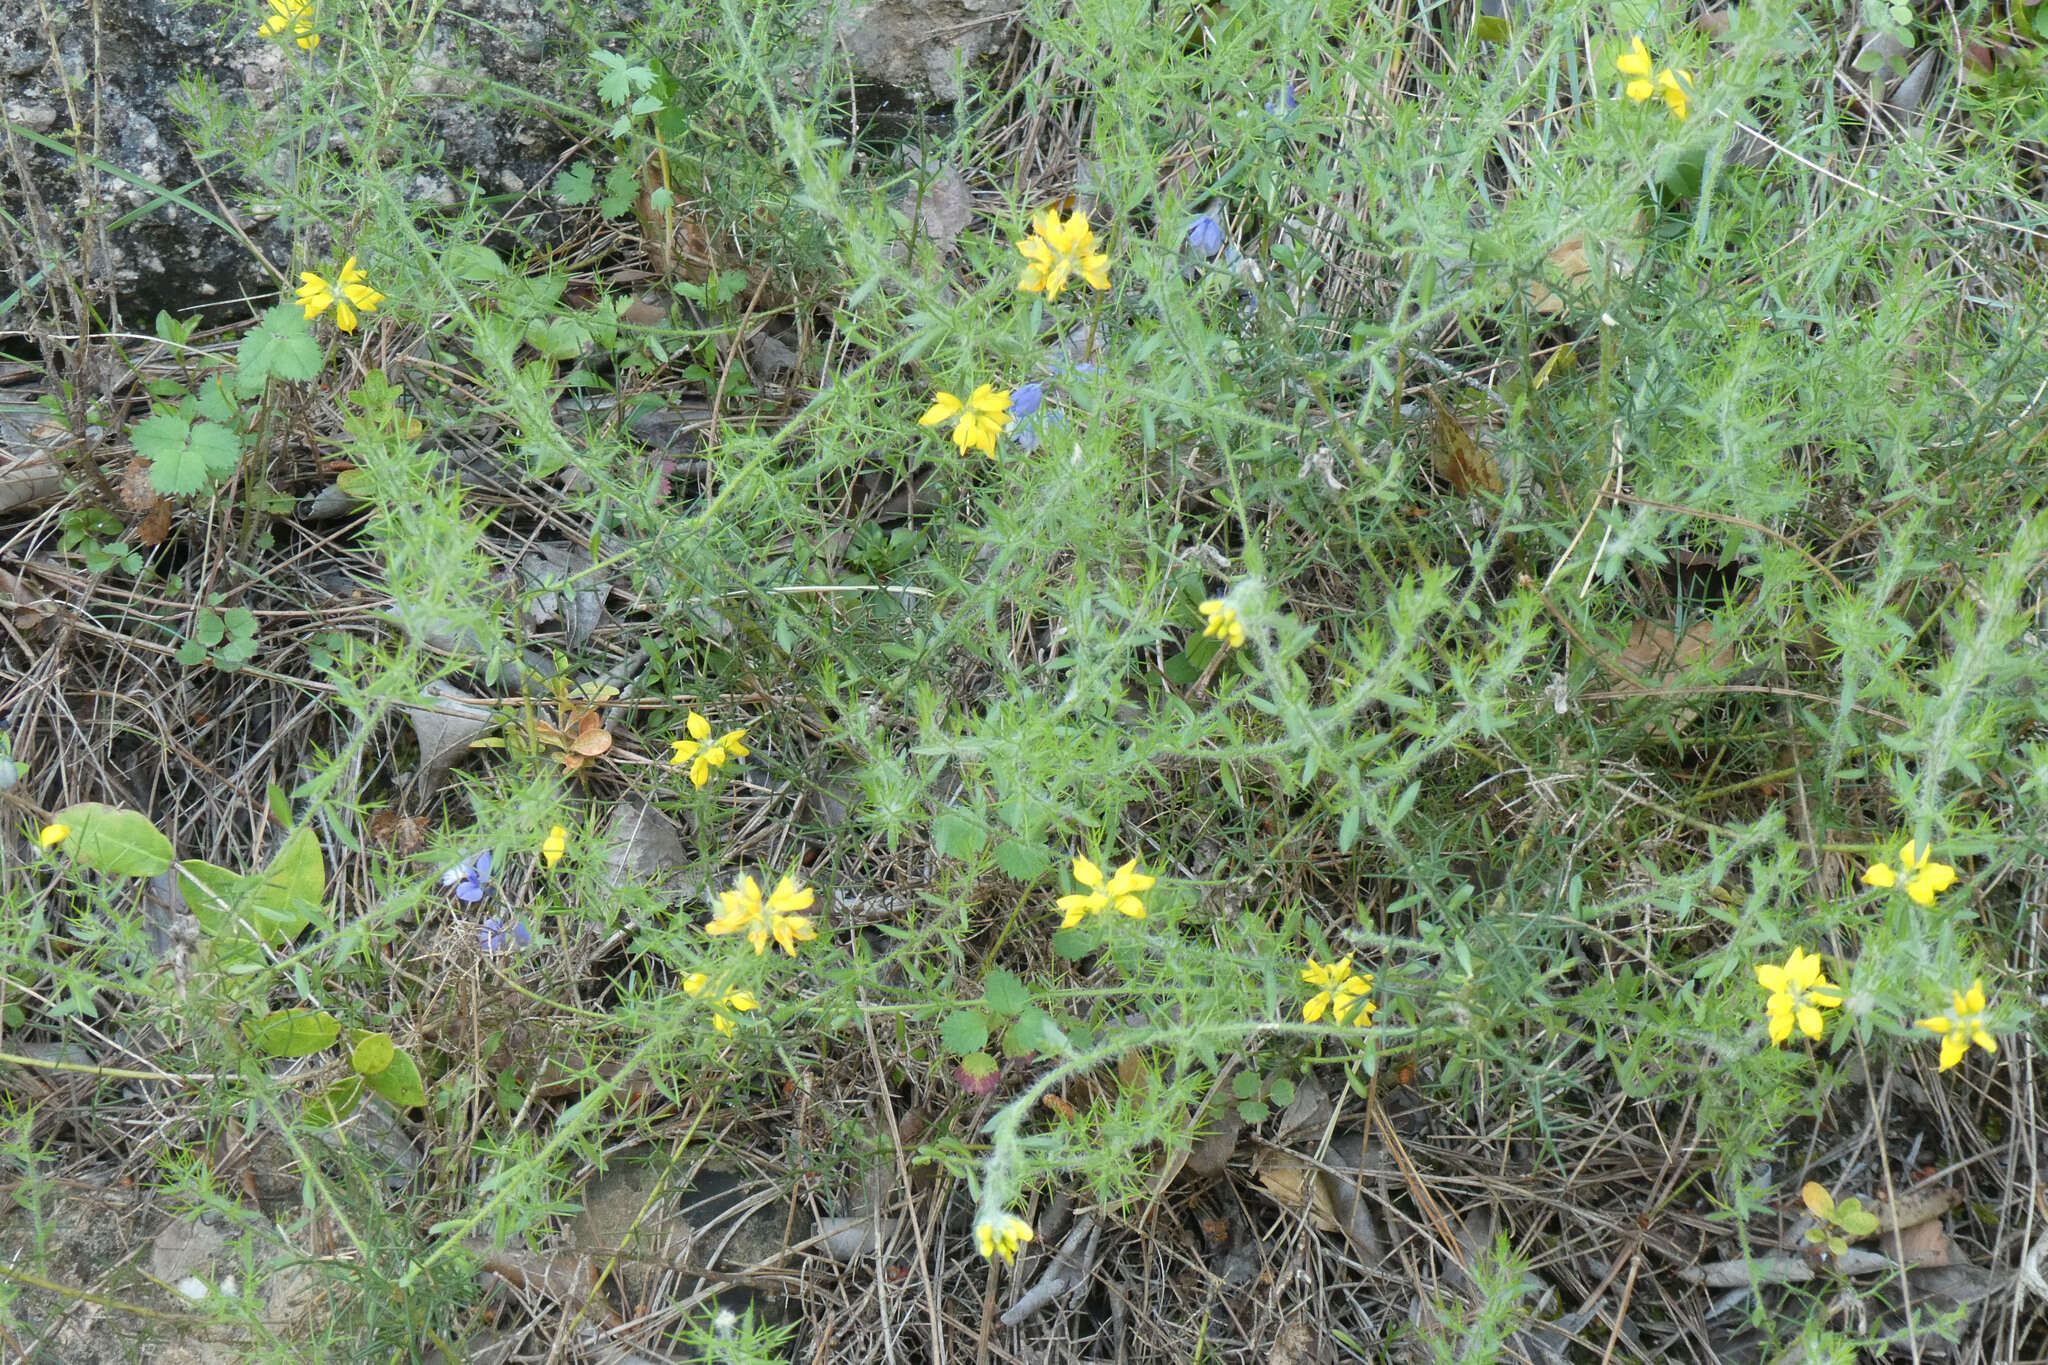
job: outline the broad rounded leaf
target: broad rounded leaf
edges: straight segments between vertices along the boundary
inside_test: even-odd
[[[252,1045],[269,1055],[280,1057],[303,1057],[326,1049],[338,1041],[340,1022],[327,1012],[305,1009],[277,1010],[259,1019],[248,1022],[245,1027]]]
[[[958,1055],[973,1053],[982,1050],[988,1042],[989,1034],[986,1023],[978,1012],[963,1010],[948,1015],[941,1023],[940,1032],[941,1041],[948,1051]]]
[[[121,876],[151,877],[169,870],[173,856],[172,844],[142,813],[91,802],[68,807],[54,814],[52,823],[69,826],[72,831],[59,847],[81,866]]]
[[[417,1066],[407,1053],[396,1051],[388,1066],[366,1078],[370,1087],[394,1106],[402,1109],[425,1105],[427,1098]]]
[[[390,1036],[383,1033],[364,1034],[357,1040],[351,1052],[350,1065],[359,1074],[373,1079],[391,1066],[399,1054]]]

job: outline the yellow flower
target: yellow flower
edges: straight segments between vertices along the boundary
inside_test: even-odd
[[[1967,992],[1952,992],[1952,1008],[1945,1014],[1916,1021],[1915,1027],[1928,1029],[1943,1036],[1939,1070],[1946,1070],[1961,1062],[1973,1042],[1987,1053],[1996,1054],[1996,1040],[1983,1026],[1982,1016],[1987,1004],[1981,978],[1977,978]]]
[[[1198,611],[1205,619],[1203,637],[1212,637],[1222,641],[1226,649],[1243,647],[1247,634],[1236,609],[1224,602],[1212,599],[1199,604]]]
[[[1690,74],[1682,70],[1667,69],[1660,72],[1656,78],[1659,93],[1679,122],[1688,119],[1691,82]]]
[[[1931,845],[1922,848],[1910,840],[1901,849],[1896,866],[1881,862],[1866,868],[1861,877],[1863,884],[1885,888],[1894,887],[1904,877],[1904,888],[1910,899],[1923,906],[1932,906],[1937,894],[1950,888],[1957,880],[1954,866],[1931,861]]]
[[[1010,419],[1010,391],[997,391],[987,384],[982,384],[964,401],[952,393],[942,391],[936,392],[934,405],[919,419],[919,426],[930,426],[951,420],[955,422],[952,438],[962,454],[977,447],[991,457],[995,456],[998,436]]]
[[[689,765],[689,775],[693,785],[701,788],[708,782],[713,769],[721,766],[730,758],[745,758],[751,753],[744,743],[746,729],[731,730],[713,743],[709,720],[692,710],[686,718],[686,728],[691,738],[672,742],[671,766]]]
[[[1076,212],[1062,219],[1056,208],[1048,207],[1033,217],[1031,234],[1023,241],[1014,244],[1027,261],[1018,289],[1028,292],[1043,292],[1048,299],[1056,299],[1076,273],[1098,291],[1111,287],[1106,270],[1107,254],[1094,251],[1095,239],[1086,212]]]
[[[345,332],[353,332],[357,321],[357,310],[372,312],[385,296],[363,283],[367,276],[357,265],[357,258],[352,255],[345,261],[332,287],[318,272],[301,272],[302,284],[296,292],[294,301],[301,305],[307,320],[313,320],[330,307],[334,307],[336,326]]]
[[[1078,856],[1073,859],[1072,874],[1076,882],[1090,889],[1086,894],[1074,894],[1058,897],[1057,906],[1066,913],[1060,928],[1071,929],[1078,925],[1088,916],[1112,907],[1125,916],[1139,919],[1146,918],[1146,908],[1137,893],[1151,889],[1156,883],[1156,877],[1138,873],[1136,859],[1123,864],[1113,876],[1105,880],[1099,867],[1088,858]]]
[[[314,4],[310,0],[267,0],[271,13],[262,23],[259,31],[264,37],[281,38],[289,31],[300,48],[309,51],[318,46],[321,40],[319,35],[313,31]]]
[[[53,823],[43,827],[38,836],[40,846],[44,849],[49,849],[62,842],[72,834],[72,827],[61,823]]]
[[[1338,1024],[1346,1023],[1354,1009],[1358,1014],[1358,1024],[1368,1026],[1378,1005],[1369,998],[1375,980],[1371,973],[1353,975],[1351,954],[1342,959],[1328,964],[1318,964],[1313,957],[1307,959],[1308,965],[1301,973],[1304,983],[1324,988],[1304,1003],[1302,1012],[1305,1022],[1318,1022],[1327,1009]]]
[[[1758,964],[1755,969],[1759,985],[1771,993],[1766,1005],[1769,1035],[1774,1046],[1781,1044],[1789,1038],[1795,1024],[1810,1039],[1820,1039],[1824,1027],[1820,1010],[1839,1007],[1843,1000],[1837,987],[1826,979],[1819,956],[1807,954],[1795,947],[1784,964]]]
[[[737,1013],[755,1011],[758,1007],[758,1001],[749,991],[720,991],[717,1008],[713,1013],[714,1030],[725,1036],[732,1036],[733,1020],[719,1011],[729,1009]],[[695,998],[704,993],[709,985],[709,978],[703,973],[691,973],[683,983],[685,993]]]
[[[815,893],[785,874],[764,902],[760,887],[752,876],[743,876],[732,890],[720,893],[720,910],[705,927],[707,933],[717,936],[745,931],[757,955],[763,952],[770,937],[792,957],[796,956],[795,943],[816,938],[811,917],[793,913],[813,906]]]
[[[554,825],[550,830],[541,847],[540,853],[545,865],[550,868],[554,867],[565,854],[567,843],[567,830],[564,826]]]
[[[1006,1264],[1013,1265],[1016,1253],[1022,1244],[1033,1240],[1034,1234],[1029,1223],[1013,1214],[1005,1213],[994,1215],[985,1215],[977,1221],[974,1230],[977,1248],[984,1258],[992,1260],[1000,1253]]]
[[[1633,102],[1642,103],[1660,96],[1679,121],[1688,119],[1692,77],[1689,72],[1679,69],[1656,69],[1651,57],[1640,36],[1633,36],[1629,52],[1616,58],[1615,66],[1619,74],[1630,78],[1623,90]]]
[[[1638,103],[1648,100],[1656,91],[1652,80],[1653,61],[1640,35],[1632,37],[1630,52],[1615,59],[1619,74],[1632,78],[1624,89],[1627,97]]]

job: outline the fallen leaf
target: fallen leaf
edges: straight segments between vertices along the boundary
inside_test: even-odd
[[[1917,1224],[1902,1230],[1895,1237],[1895,1244],[1889,1248],[1901,1264],[1913,1267],[1942,1267],[1950,1265],[1956,1260],[1953,1245],[1946,1233],[1942,1221],[1936,1219]]]
[[[124,466],[117,488],[119,498],[124,507],[131,512],[144,513],[152,511],[161,500],[150,482],[150,463],[138,457],[130,457]]]
[[[425,845],[432,823],[430,816],[401,816],[397,811],[385,809],[373,812],[368,824],[368,833],[372,842],[381,846],[400,857],[408,857],[420,851]]]
[[[547,1254],[515,1249],[492,1249],[482,1242],[471,1242],[472,1249],[482,1256],[484,1269],[524,1292],[540,1295],[580,1317],[586,1316],[616,1327],[623,1321],[606,1301],[598,1287],[597,1261],[592,1257],[567,1253]]]
[[[1431,400],[1435,410],[1436,448],[1432,456],[1433,468],[1439,477],[1445,479],[1461,497],[1478,492],[1498,494],[1504,489],[1499,466],[1468,432],[1459,418],[1432,393]]]
[[[947,165],[914,195],[920,226],[930,239],[941,245],[952,245],[973,219],[973,206],[967,185],[957,166]]]
[[[419,762],[412,779],[414,795],[422,797],[437,791],[455,762],[470,750],[472,742],[499,721],[496,709],[483,705],[448,685],[436,683],[426,688],[432,706],[405,708],[418,744]]]
[[[1715,623],[1709,618],[1696,619],[1681,636],[1663,622],[1642,618],[1631,624],[1627,642],[1617,655],[1621,663],[1639,680],[1651,687],[1660,686],[1702,663],[1713,670],[1725,670],[1737,661],[1732,641],[1716,646]],[[1624,691],[1633,686],[1625,679],[1621,681]]]
[[[159,500],[136,527],[134,534],[139,543],[149,546],[160,546],[168,537],[172,522],[172,508],[169,500]]]
[[[1278,1334],[1266,1358],[1266,1365],[1322,1365],[1327,1358],[1324,1348],[1324,1338],[1314,1325],[1305,1318],[1299,1318],[1285,1325]]]
[[[1544,264],[1563,287],[1575,292],[1592,274],[1583,235],[1574,235],[1546,256]],[[1540,278],[1530,279],[1527,290],[1530,302],[1537,312],[1545,316],[1554,317],[1564,312],[1567,305],[1565,298],[1553,290]]]
[[[635,798],[618,807],[605,836],[605,862],[608,884],[614,888],[630,885],[646,888],[661,887],[676,870],[690,863],[677,824],[649,801]]]

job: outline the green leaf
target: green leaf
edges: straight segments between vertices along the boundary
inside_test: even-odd
[[[417,1065],[404,1051],[397,1051],[385,1068],[367,1077],[370,1087],[391,1104],[402,1109],[425,1106],[427,1097]]]
[[[1293,1082],[1284,1077],[1275,1077],[1270,1080],[1267,1090],[1268,1097],[1273,1103],[1284,1106],[1292,1103],[1296,1094],[1296,1088]]]
[[[1270,1116],[1271,1109],[1264,1101],[1254,1099],[1240,1102],[1237,1106],[1238,1113],[1247,1124],[1258,1124]]]
[[[1016,974],[1005,969],[996,969],[989,972],[983,981],[983,999],[988,1009],[999,1015],[1013,1017],[1020,1016],[1031,1005],[1031,996],[1026,986]]]
[[[239,460],[242,447],[232,430],[211,421],[194,422],[182,416],[162,412],[132,426],[129,436],[137,452],[150,462],[150,482],[157,493],[168,496],[188,495],[206,488],[212,479],[232,474]]]
[[[308,1099],[302,1113],[308,1122],[321,1126],[329,1126],[339,1123],[353,1113],[359,1104],[365,1087],[362,1077],[352,1075],[345,1077]]]
[[[931,829],[933,847],[941,856],[964,860],[974,857],[986,844],[987,834],[978,822],[958,812],[949,812],[933,822]]]
[[[295,937],[302,929],[320,919],[325,890],[324,858],[317,838],[310,826],[293,830],[265,870],[257,895],[258,907],[285,940]]]
[[[472,282],[483,282],[505,278],[508,273],[505,263],[494,250],[480,243],[458,241],[447,245],[442,254],[442,265],[455,278]]]
[[[999,1070],[1000,1064],[994,1057],[985,1052],[975,1052],[963,1057],[960,1062],[961,1069],[971,1078],[977,1080],[984,1080],[993,1075]]]
[[[962,1055],[979,1051],[985,1047],[989,1039],[987,1024],[978,1011],[958,1010],[947,1016],[940,1025],[940,1041],[951,1054]]]
[[[1009,839],[997,846],[993,855],[997,866],[1009,876],[1018,881],[1031,881],[1043,875],[1051,865],[1051,857],[1043,845],[1019,839]]]
[[[1096,929],[1084,923],[1072,929],[1063,929],[1055,931],[1051,938],[1051,946],[1057,955],[1070,961],[1082,958],[1095,951],[1100,943],[1100,935]]]
[[[246,334],[237,353],[236,393],[247,400],[259,397],[270,378],[299,382],[311,381],[320,373],[323,357],[322,347],[313,337],[302,307],[286,302],[269,309],[256,327]]]
[[[252,1046],[269,1055],[279,1057],[303,1057],[326,1049],[338,1041],[340,1022],[327,1012],[305,1009],[278,1010],[244,1025]]]
[[[590,340],[588,330],[575,318],[555,317],[530,323],[525,331],[525,342],[545,358],[556,361],[572,360],[578,357]]]
[[[351,1051],[350,1064],[353,1070],[366,1077],[375,1077],[390,1067],[399,1053],[392,1039],[386,1033],[367,1033],[358,1038]]]
[[[579,206],[590,203],[595,195],[595,176],[590,162],[579,160],[558,175],[553,183],[553,191],[557,199],[566,206]]]
[[[1251,1099],[1257,1097],[1261,1089],[1261,1078],[1254,1073],[1240,1072],[1232,1080],[1232,1092],[1239,1099]]]
[[[172,843],[141,813],[92,802],[70,806],[55,813],[51,823],[70,827],[70,833],[59,846],[71,859],[82,866],[120,876],[149,877],[168,871],[173,857]]]
[[[1046,1028],[1050,1021],[1043,1011],[1033,1007],[1027,1007],[1003,1034],[1002,1051],[1006,1057],[1020,1057],[1040,1051],[1044,1047]]]
[[[255,879],[198,859],[183,859],[177,864],[178,886],[182,898],[207,933],[216,936],[232,933],[240,904]]]
[[[1877,1217],[1862,1206],[1860,1199],[1852,1197],[1841,1201],[1837,1206],[1835,1222],[1850,1238],[1861,1238],[1876,1231],[1879,1223]]]

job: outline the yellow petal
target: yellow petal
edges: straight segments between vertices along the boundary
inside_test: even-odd
[[[692,738],[701,741],[709,739],[711,732],[711,727],[708,719],[692,710],[688,715],[686,721],[686,730]]]
[[[1093,888],[1100,888],[1103,883],[1103,876],[1098,866],[1085,856],[1075,856],[1072,865],[1072,876],[1077,883]]]
[[[1866,869],[1860,878],[1864,884],[1882,888],[1889,888],[1895,885],[1897,876],[1896,872],[1889,864],[1879,863]]]
[[[919,425],[931,426],[955,417],[963,408],[962,402],[957,396],[945,391],[937,391],[933,405],[919,420]]]
[[[1647,78],[1651,73],[1652,65],[1651,56],[1639,35],[1631,38],[1631,51],[1616,58],[1616,70],[1624,75]]]

